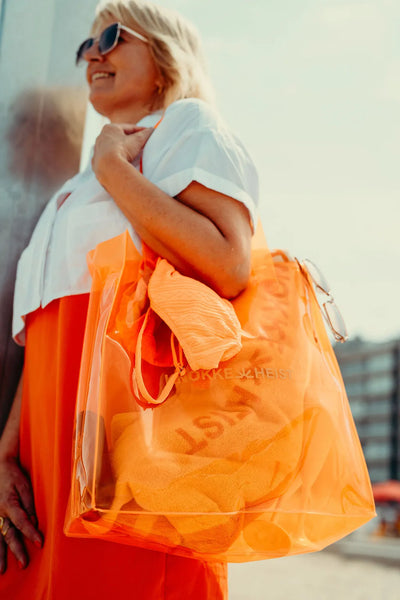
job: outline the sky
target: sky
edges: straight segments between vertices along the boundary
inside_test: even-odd
[[[179,11],[196,25],[202,38],[210,75],[215,87],[219,111],[229,125],[245,143],[258,168],[260,183],[260,213],[270,248],[283,248],[300,258],[310,258],[320,267],[327,279],[353,338],[358,335],[377,341],[400,337],[400,246],[399,241],[400,207],[399,145],[400,137],[400,0],[155,0]],[[7,86],[2,94],[11,98],[24,86],[46,83],[84,82],[84,73],[73,68],[74,49],[89,31],[95,0],[80,3],[74,20],[70,14],[70,1],[37,0],[41,9],[33,11],[29,0],[20,0],[12,18],[13,3],[8,3],[9,27],[4,29],[3,46],[14,60],[0,63]],[[20,8],[30,12],[30,24],[53,31],[51,39],[43,36],[32,46],[29,36],[25,39],[18,24]],[[56,45],[49,51],[52,39],[63,38],[73,50]],[[27,55],[30,61],[28,72],[26,68]]]
[[[257,165],[260,181],[260,213],[270,248],[286,248],[300,258],[309,258],[318,264],[329,282],[352,337],[359,335],[377,342],[400,336],[400,246],[399,241],[400,209],[399,143],[400,139],[400,2],[396,0],[247,0],[160,0],[159,3],[179,11],[194,23],[201,34],[210,75],[216,90],[218,108],[225,120],[244,142]]]
[[[234,0],[157,0],[161,4],[179,11],[196,26],[202,39],[208,70],[215,88],[218,109],[229,126],[244,142],[258,169],[260,184],[260,215],[270,249],[282,248],[301,259],[308,258],[318,265],[330,284],[334,298],[345,320],[351,340],[358,336],[378,342],[400,337],[400,246],[399,242],[400,208],[399,142],[400,138],[400,0]]]

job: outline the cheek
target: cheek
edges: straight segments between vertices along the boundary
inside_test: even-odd
[[[155,82],[157,77],[157,69],[153,58],[147,48],[143,48],[141,52],[137,52],[132,55],[130,63],[131,67],[132,77],[136,73],[136,77],[142,81],[143,85],[151,85],[154,89],[156,86]]]
[[[109,63],[115,71],[115,79],[114,92],[125,93],[139,92],[139,89],[147,97],[154,94],[157,86],[156,82],[158,74],[153,58],[146,47],[140,48],[134,45],[127,44],[118,47],[110,54]]]

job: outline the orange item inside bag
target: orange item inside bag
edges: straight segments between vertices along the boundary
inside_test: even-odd
[[[283,253],[271,254],[265,245],[253,251],[252,274],[247,288],[232,302],[225,301],[203,284],[181,275],[165,260],[160,260],[146,247],[142,258],[126,233],[99,245],[89,259],[93,279],[78,393],[76,436],[72,488],[65,529],[68,536],[91,536],[207,560],[246,561],[319,550],[365,523],[375,515],[369,478],[338,367],[308,275]]]
[[[182,275],[177,271],[164,259],[159,259],[149,281],[148,292],[151,307],[161,318],[173,332],[182,348],[189,366],[193,370],[217,368],[221,361],[225,361],[237,354],[241,348],[241,330],[240,323],[231,302],[223,299],[209,287],[196,280]]]

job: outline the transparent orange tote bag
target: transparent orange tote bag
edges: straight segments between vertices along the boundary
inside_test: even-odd
[[[319,550],[356,529],[375,515],[371,486],[338,365],[330,343],[308,268],[283,252],[270,253],[266,246],[253,250],[251,278],[247,287],[232,303],[220,298],[210,288],[178,273],[167,261],[159,259],[145,247],[141,257],[127,233],[99,245],[89,258],[93,278],[82,359],[77,403],[72,485],[65,527],[68,536],[91,537],[197,558],[235,562],[263,559]]]

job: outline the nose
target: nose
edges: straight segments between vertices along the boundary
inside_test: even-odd
[[[91,46],[87,49],[85,51],[83,54],[83,59],[87,61],[89,63],[95,61],[103,61],[104,59],[103,55],[99,52],[98,44],[98,40],[95,40]]]

